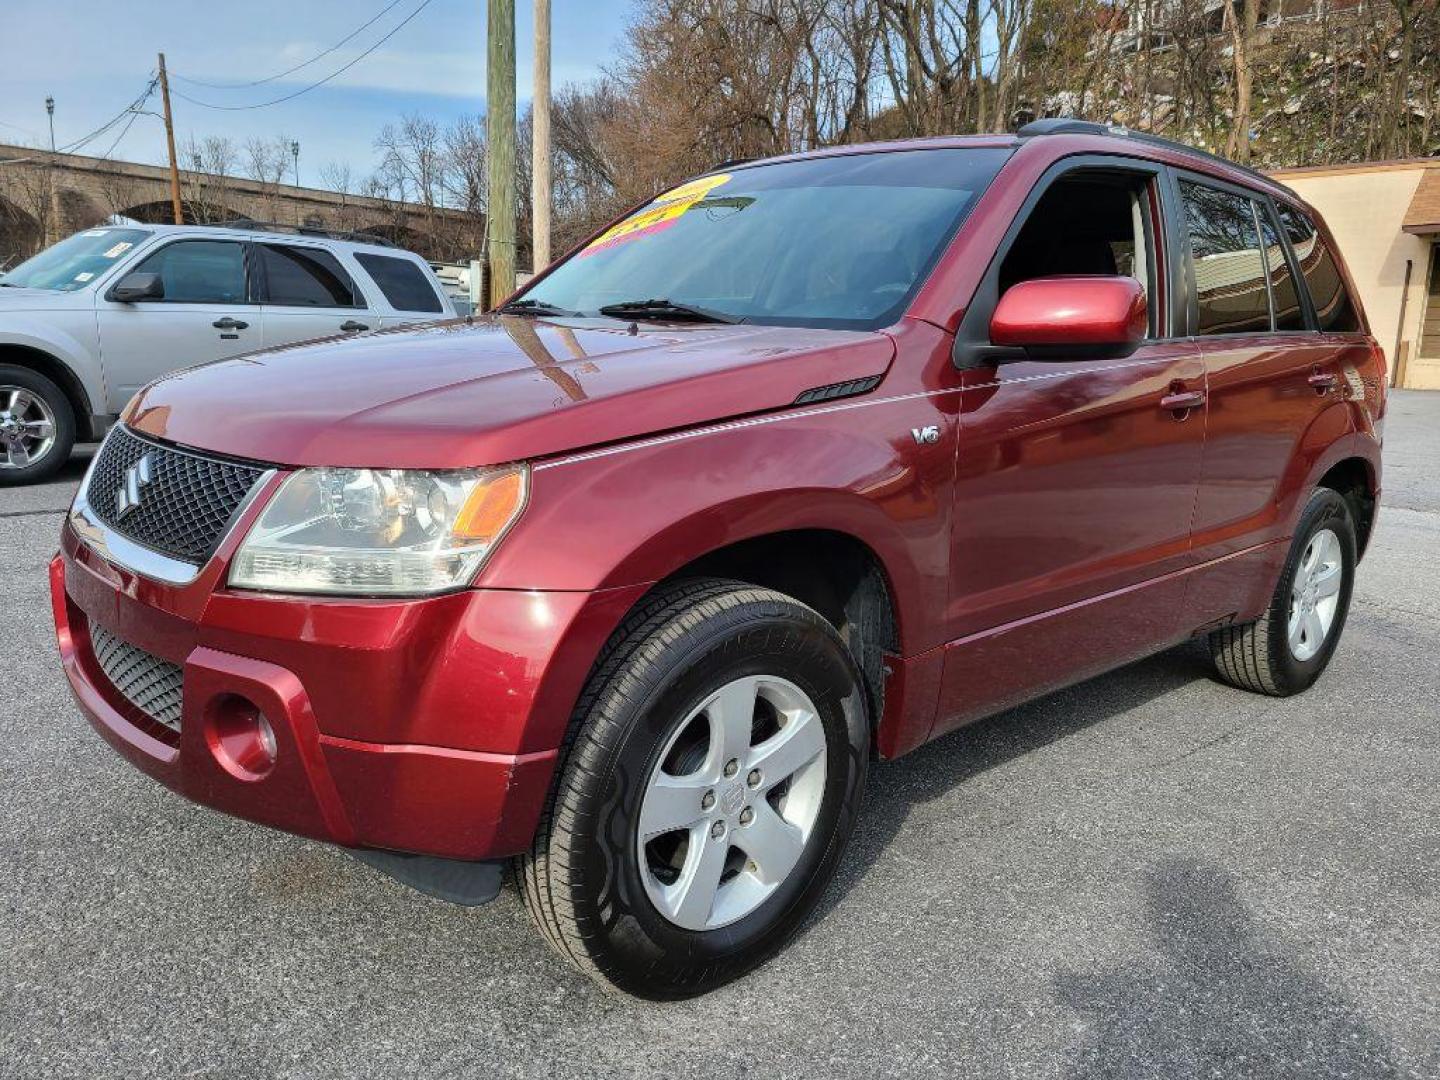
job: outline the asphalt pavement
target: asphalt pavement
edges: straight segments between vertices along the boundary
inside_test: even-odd
[[[859,833],[821,912],[789,950],[753,975],[696,1001],[660,1006],[605,994],[548,952],[510,889],[490,906],[466,911],[407,891],[335,849],[259,828],[189,804],[135,772],[104,745],[74,708],[55,659],[44,571],[83,459],[54,484],[0,492],[0,1077],[699,1077],[1305,1078],[1440,1077],[1440,467],[1440,393],[1392,396],[1383,508],[1342,645],[1321,684],[1296,699],[1266,700],[1215,684],[1197,648],[1175,650],[966,729],[875,771]]]

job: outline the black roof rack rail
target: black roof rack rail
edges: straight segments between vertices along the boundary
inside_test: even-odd
[[[239,218],[225,221],[205,223],[214,227],[285,233],[297,235],[318,237],[349,242],[365,243],[394,248],[396,244],[382,236],[360,230],[333,230],[318,226],[257,220],[248,218]]]
[[[1023,138],[1062,134],[1092,134],[1125,138],[1178,151],[1208,161],[1219,163],[1263,181],[1268,185],[1285,190],[1290,190],[1274,179],[1257,170],[1205,150],[1151,133],[1138,131],[1120,125],[1070,118],[1056,117],[1034,120],[1018,129],[1017,136]]]

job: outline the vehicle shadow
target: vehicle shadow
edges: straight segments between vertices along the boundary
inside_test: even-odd
[[[1385,1037],[1366,1023],[1347,999],[1303,968],[1281,943],[1266,936],[1242,903],[1228,873],[1201,860],[1175,857],[1161,861],[1144,871],[1144,912],[1154,939],[1155,958],[1089,974],[1063,973],[1054,980],[1057,999],[1086,1019],[1086,1040],[1064,1075],[1079,1080],[1162,1076],[1169,1080],[1221,1076],[1247,1076],[1317,1080],[1362,1077],[1375,1080],[1401,1075]]]
[[[959,729],[921,747],[893,762],[873,762],[864,808],[836,880],[817,909],[816,918],[823,917],[858,884],[904,826],[912,807],[943,795],[983,773],[1147,703],[1198,680],[1211,678],[1213,672],[1204,644],[1196,640]]]

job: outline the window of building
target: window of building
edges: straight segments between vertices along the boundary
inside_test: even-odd
[[[269,243],[256,245],[265,274],[267,303],[286,306],[354,308],[364,306],[351,279],[331,253],[322,249]]]
[[[388,301],[397,311],[438,313],[443,311],[441,301],[430,281],[420,267],[408,259],[357,252],[356,259],[375,281]]]
[[[1324,332],[1339,333],[1359,331],[1359,320],[1334,256],[1314,225],[1306,215],[1288,206],[1280,206],[1281,224],[1290,242],[1316,312],[1319,329]]]
[[[1252,201],[1245,197],[1183,180],[1180,184],[1192,259],[1199,314],[1197,333],[1203,335],[1268,332],[1272,326],[1265,269]]]

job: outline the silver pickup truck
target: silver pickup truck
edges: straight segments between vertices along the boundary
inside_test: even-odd
[[[341,239],[313,232],[262,231],[252,227],[122,225],[84,229],[0,276],[0,486],[31,482],[49,476],[65,462],[75,441],[98,439],[136,390],[171,370],[293,342],[457,316],[429,265],[417,255],[374,240]]]

